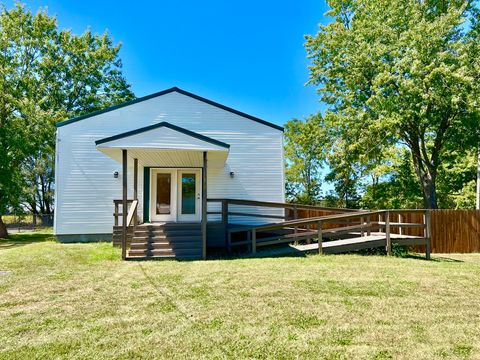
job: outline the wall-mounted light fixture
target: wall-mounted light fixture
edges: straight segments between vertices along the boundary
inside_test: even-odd
[[[119,174],[118,171],[115,171],[113,175],[115,177],[113,178],[118,178]]]
[[[234,178],[235,174],[235,172],[234,171],[230,171],[230,173],[229,173],[231,178]]]

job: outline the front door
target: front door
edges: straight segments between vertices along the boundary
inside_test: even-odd
[[[151,221],[162,222],[176,221],[195,222],[201,220],[201,171],[198,169],[151,169],[151,194],[150,205],[151,203],[150,217]]]
[[[177,217],[178,221],[201,221],[201,213],[200,209],[201,205],[200,170],[179,170],[177,174],[178,183],[177,187],[178,211]]]
[[[175,170],[152,169],[152,182],[151,213],[151,220],[154,221],[164,222],[169,221],[176,221],[176,179],[177,171]]]

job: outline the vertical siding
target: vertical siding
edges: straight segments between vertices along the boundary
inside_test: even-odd
[[[208,198],[217,198],[223,197],[280,202],[284,201],[283,144],[283,133],[278,130],[175,92],[95,116],[58,128],[57,135],[56,196],[55,234],[82,234],[111,233],[113,223],[113,199],[121,199],[121,164],[98,151],[95,147],[95,141],[113,135],[164,121],[221,141],[230,144],[230,153],[224,168],[208,168]],[[139,166],[139,184],[140,214],[143,214],[143,167]],[[130,161],[129,178],[129,197],[133,196],[133,161]],[[112,174],[119,171],[119,178],[115,179]],[[230,170],[235,172],[234,178],[229,177]],[[236,219],[243,222],[247,219]]]

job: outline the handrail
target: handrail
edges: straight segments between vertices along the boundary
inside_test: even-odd
[[[423,237],[426,241],[426,252],[427,260],[430,256],[430,217],[429,210],[421,209],[416,209],[412,211],[406,210],[388,210],[358,211],[354,214],[335,214],[327,216],[314,217],[287,221],[271,224],[235,228],[227,230],[227,245],[230,252],[232,246],[236,246],[238,243],[232,243],[232,233],[247,232],[247,241],[239,241],[238,245],[248,244],[252,252],[255,253],[257,246],[270,245],[270,244],[309,239],[316,234],[318,241],[318,252],[322,254],[322,234],[350,231],[360,231],[360,236],[370,235],[372,228],[379,227],[381,231],[384,227],[387,254],[391,255],[392,251],[391,230],[392,227],[400,229],[400,236],[402,233],[401,228],[424,228],[424,233]],[[295,231],[293,234],[281,235],[278,236],[278,241],[272,241],[258,242],[257,237],[257,232],[281,229],[290,229],[293,227]],[[423,212],[424,214],[422,223],[403,223],[403,217],[399,215],[399,222],[390,222],[390,214],[396,214],[407,213],[409,212],[418,213]],[[336,222],[340,224],[337,220],[350,220],[360,218],[359,224],[355,223],[351,225],[338,228],[326,229],[322,229],[322,224],[330,222]],[[318,227],[316,231],[309,230],[312,223]],[[378,215],[378,221],[372,221],[372,216]],[[306,226],[306,229],[300,229],[302,232],[297,232],[300,226]],[[275,238],[271,238],[263,239],[268,240]]]
[[[121,204],[122,206],[123,200],[119,199],[115,199],[113,200],[114,206],[114,214],[113,212],[114,220],[114,225],[117,226],[119,225],[119,217],[123,215],[119,212],[119,208]],[[131,199],[127,199],[127,205],[133,202],[135,200]]]
[[[373,212],[365,211],[359,211],[354,214],[336,214],[324,216],[299,219],[270,224],[261,225],[232,229],[232,232],[238,232],[255,229],[259,231],[264,230],[273,230],[287,226],[291,226],[296,225],[296,226],[313,224],[319,222],[328,222],[328,220],[344,220],[348,219],[364,217],[370,215],[382,214],[386,211],[382,210],[378,210]]]
[[[126,223],[127,227],[130,226],[133,219],[136,213],[138,202],[138,200],[133,200],[129,210],[128,213]]]
[[[289,209],[308,210],[322,210],[344,212],[356,212],[360,209],[339,208],[331,207],[323,207],[311,205],[298,204],[292,203],[273,202],[250,200],[237,199],[225,198],[209,198],[206,202],[220,202],[225,201],[235,205],[241,205],[263,207],[268,207]]]

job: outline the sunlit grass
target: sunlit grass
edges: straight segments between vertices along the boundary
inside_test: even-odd
[[[426,261],[419,258],[396,258],[350,255],[267,258],[181,262],[173,261],[121,262],[119,250],[106,243],[86,244],[59,244],[47,233],[44,238],[17,238],[17,246],[5,248],[0,245],[0,358],[211,358],[324,358],[377,359],[400,358],[423,359],[450,358],[480,358],[480,255],[434,256],[434,261]]]

